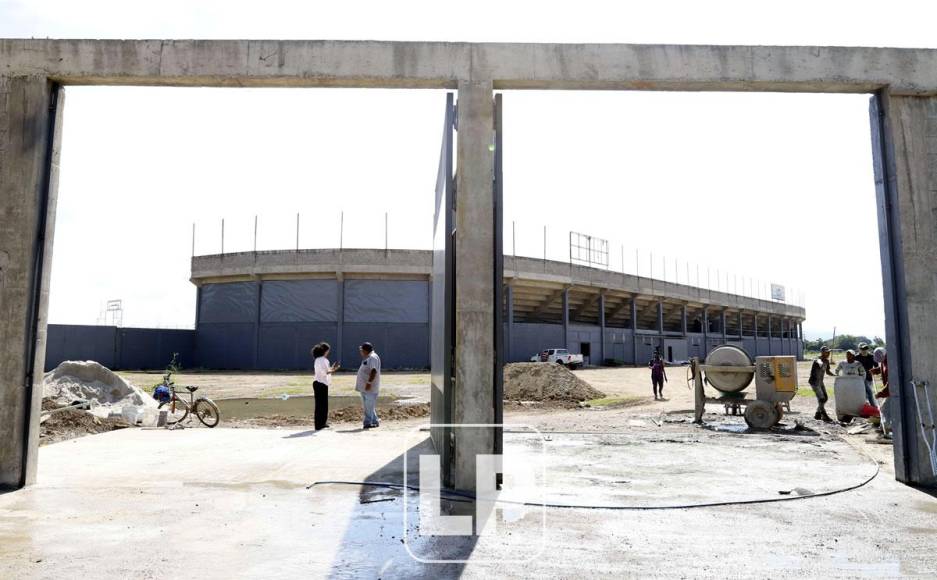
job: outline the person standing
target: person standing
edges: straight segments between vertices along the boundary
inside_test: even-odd
[[[356,383],[356,390],[361,394],[364,412],[363,429],[375,428],[379,426],[379,421],[376,411],[376,405],[380,387],[381,377],[381,361],[370,342],[365,342],[358,348],[362,361],[357,374]]]
[[[663,400],[663,388],[664,384],[667,380],[665,368],[665,363],[660,355],[659,351],[655,351],[654,357],[648,364],[648,366],[651,370],[651,377],[655,400]]]
[[[331,366],[327,357],[330,351],[330,345],[324,341],[313,346],[312,353],[314,360],[314,381],[313,385],[315,406],[314,413],[314,427],[316,431],[330,427],[327,423],[328,415],[328,391],[331,381],[331,376],[339,367],[339,362]]]
[[[814,391],[818,401],[818,406],[815,415],[815,419],[829,422],[833,421],[826,412],[825,405],[828,400],[828,395],[824,383],[825,376],[836,376],[830,369],[830,361],[831,351],[827,346],[821,347],[820,356],[813,361],[808,382]]]
[[[878,365],[870,371],[875,375],[880,375],[883,385],[883,389],[874,395],[878,399],[884,399],[880,406],[880,417],[883,423],[883,430],[886,437],[891,437],[888,433],[891,429],[892,422],[888,370],[887,352],[885,348],[881,347],[877,347],[873,352],[873,359]]]
[[[878,367],[878,363],[876,362],[868,344],[863,342],[859,344],[859,353],[856,358],[864,368],[866,397],[870,405],[874,407],[878,407],[873,391],[873,369]]]
[[[865,376],[866,371],[862,363],[857,360],[856,353],[850,349],[845,352],[846,359],[838,363],[835,370],[835,374],[841,376]]]

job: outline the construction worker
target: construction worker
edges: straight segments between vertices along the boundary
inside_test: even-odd
[[[823,346],[820,352],[820,356],[813,361],[808,382],[815,392],[818,402],[818,406],[815,415],[815,420],[822,420],[826,422],[833,422],[825,410],[825,404],[828,400],[828,395],[824,383],[825,376],[836,376],[830,369],[830,360],[831,352],[828,347]]]
[[[855,357],[862,365],[865,371],[865,389],[868,402],[874,407],[878,407],[873,391],[873,369],[878,367],[878,363],[875,361],[869,345],[863,342],[858,345],[859,349],[859,354]]]
[[[850,349],[846,351],[846,360],[840,361],[836,367],[835,374],[841,376],[865,376],[866,372],[863,364],[857,360],[856,352]]]

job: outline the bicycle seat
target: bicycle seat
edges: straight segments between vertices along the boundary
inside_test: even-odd
[[[197,386],[186,386],[185,388],[191,393],[193,393],[198,390],[199,387]]]

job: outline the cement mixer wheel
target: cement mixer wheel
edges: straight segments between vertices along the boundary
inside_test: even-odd
[[[749,403],[746,407],[744,415],[745,420],[749,427],[756,429],[767,429],[775,425],[780,421],[781,415],[779,407],[775,404],[760,400],[756,400]]]

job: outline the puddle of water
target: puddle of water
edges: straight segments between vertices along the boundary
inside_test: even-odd
[[[223,418],[238,419],[247,419],[259,417],[282,416],[312,416],[314,409],[314,396],[296,396],[285,399],[281,398],[245,398],[223,399],[215,401]],[[329,398],[329,409],[333,410],[361,406],[361,398],[357,396],[334,396]],[[378,408],[385,408],[394,403],[394,399],[390,397],[378,397]]]

